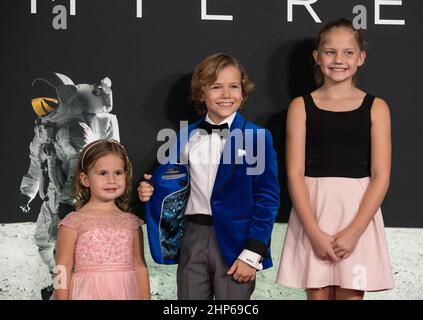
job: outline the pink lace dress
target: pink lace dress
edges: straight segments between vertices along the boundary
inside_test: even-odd
[[[121,213],[111,217],[88,215],[77,212],[71,212],[58,224],[69,227],[77,232],[77,238],[74,256],[74,269],[71,280],[70,299],[75,300],[83,300],[98,299],[105,300],[140,299],[140,291],[133,264],[133,233],[141,226],[142,222],[138,217],[129,213]]]

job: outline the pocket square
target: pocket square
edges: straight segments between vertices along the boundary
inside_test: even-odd
[[[241,157],[246,155],[246,150],[240,149],[238,149],[238,154],[237,152],[238,157]]]

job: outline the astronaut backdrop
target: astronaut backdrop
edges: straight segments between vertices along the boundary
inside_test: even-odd
[[[32,99],[32,106],[36,116],[34,128],[34,136],[29,147],[30,164],[27,173],[23,176],[18,197],[18,207],[21,214],[31,213],[30,203],[38,195],[42,203],[36,223],[36,229],[34,239],[42,259],[52,273],[55,266],[53,252],[57,231],[58,221],[74,210],[74,200],[73,189],[74,177],[80,152],[88,143],[102,138],[119,140],[119,131],[116,116],[111,114],[112,106],[112,97],[111,82],[110,78],[103,78],[100,85],[81,84],[75,85],[71,79],[62,74],[56,73],[50,73],[44,78],[36,78],[32,84],[33,88],[39,82],[44,82],[55,89],[55,98],[49,97],[37,97]]]
[[[382,207],[387,227],[423,227],[421,184],[423,180],[421,78],[423,67],[421,63],[423,19],[423,2],[416,0],[268,0],[264,1],[242,0],[128,0],[124,1],[104,0],[16,0],[0,2],[2,47],[0,64],[3,111],[0,139],[2,147],[0,223],[37,221],[37,230],[44,236],[36,237],[40,249],[53,233],[54,220],[69,209],[72,203],[71,186],[74,166],[81,148],[91,140],[105,137],[120,140],[125,146],[134,165],[134,186],[140,180],[143,172],[150,172],[156,164],[156,151],[165,142],[156,137],[163,128],[179,129],[180,121],[195,121],[197,115],[187,99],[192,70],[205,56],[217,52],[225,52],[238,58],[257,87],[246,103],[245,117],[271,130],[278,155],[281,186],[281,206],[277,221],[286,222],[291,204],[287,192],[284,156],[286,110],[290,100],[313,89],[312,39],[326,21],[346,16],[365,31],[367,61],[359,71],[359,87],[386,100],[391,109],[393,149],[391,185]],[[143,207],[134,200],[134,211],[143,217]]]

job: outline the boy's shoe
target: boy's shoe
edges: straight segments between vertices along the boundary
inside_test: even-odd
[[[42,300],[50,300],[50,298],[52,295],[54,290],[53,285],[51,285],[46,287],[41,290],[41,294]]]

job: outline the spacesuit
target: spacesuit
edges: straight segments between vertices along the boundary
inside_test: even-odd
[[[20,185],[19,208],[21,212],[30,212],[29,204],[38,194],[43,201],[37,221],[34,239],[42,259],[52,273],[55,266],[54,251],[58,222],[68,213],[74,209],[73,182],[80,151],[90,142],[103,138],[112,138],[119,141],[119,131],[116,116],[109,113],[112,109],[112,99],[111,82],[109,78],[103,79],[100,85],[82,84],[76,85],[66,76],[54,73],[47,77],[35,79],[44,81],[56,89],[58,100],[51,98],[35,98],[32,102],[32,106],[38,117],[35,122],[35,132],[30,147],[30,165],[28,171],[24,176]]]
[[[71,121],[58,128],[54,124],[43,119],[37,119],[34,137],[30,145],[30,165],[27,174],[23,177],[20,188],[22,198],[20,209],[24,212],[29,212],[29,204],[35,197],[37,193],[43,201],[37,221],[34,238],[41,257],[52,273],[55,266],[53,251],[55,244],[59,215],[63,216],[72,208],[74,201],[72,194],[74,173],[79,157],[79,153],[89,140],[92,133],[89,127],[81,121]]]

